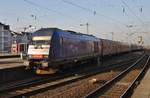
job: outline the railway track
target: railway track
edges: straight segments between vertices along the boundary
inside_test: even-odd
[[[142,77],[146,71],[146,69],[150,59],[150,56],[145,56],[143,57],[135,63],[125,70],[118,75],[114,78],[111,80],[107,82],[102,86],[99,86],[98,88],[84,96],[84,98],[125,98],[129,97],[132,93],[132,91]]]
[[[103,73],[100,73],[84,79],[77,81],[73,83],[67,84],[63,86],[52,90],[46,91],[46,92],[42,94],[38,94],[30,97],[33,98],[38,98],[36,97],[42,98],[40,97],[49,98],[80,98],[84,97],[84,95],[88,93],[94,89],[98,88],[100,86],[102,87],[106,83],[112,79],[127,68],[127,66],[132,64],[133,63],[128,63],[127,65],[127,63],[122,66],[122,67],[107,71]],[[138,62],[141,58],[137,60]],[[89,97],[92,98],[94,97]]]
[[[98,70],[96,71],[95,69],[95,73],[92,72],[85,75],[76,76],[75,77],[73,73],[71,78],[71,76],[69,77],[68,75],[68,78],[64,76],[63,77],[47,78],[38,78],[34,80],[35,79],[22,83],[22,81],[19,85],[18,83],[15,85],[8,85],[1,88],[0,87],[0,92],[4,94],[0,94],[0,96],[1,98],[16,97],[18,96],[19,97],[26,95],[30,95],[31,93],[31,95],[35,92],[37,93],[41,91],[41,89],[45,89],[44,90],[51,88],[52,89],[54,87],[58,87],[62,85],[77,81],[81,79],[83,79],[98,73],[100,72],[100,70],[98,72]],[[30,91],[32,92],[27,92],[26,93],[27,87],[29,91]],[[101,70],[101,71],[105,71],[107,69],[105,69]],[[35,91],[33,88],[33,87],[37,88]],[[57,81],[52,81],[55,80]],[[41,86],[42,88],[39,87]],[[9,93],[4,93],[7,92]],[[45,81],[45,85],[44,83]],[[34,83],[34,87],[33,85]],[[26,92],[23,92],[24,91]]]
[[[94,71],[96,72],[92,72],[87,74],[83,74],[78,76],[74,76],[74,74],[71,75],[73,76],[61,77],[60,79],[60,77],[56,79],[55,77],[55,79],[53,78],[54,79],[46,78],[47,79],[43,78],[37,79],[22,83],[18,84],[20,85],[10,86],[5,87],[7,88],[3,87],[0,91],[3,93],[1,95],[0,93],[0,97],[5,98],[12,97],[16,97],[29,96],[39,92],[44,91],[51,89],[51,90],[57,88],[61,87],[61,86],[75,82],[80,80],[83,79],[87,78],[100,72],[100,70],[95,71],[97,70]],[[108,80],[108,78],[104,81],[102,81],[103,83],[110,79],[110,77]],[[117,74],[117,72],[115,72],[113,76]],[[111,73],[110,75],[112,75],[112,73],[113,72],[107,71]],[[106,71],[105,67],[103,71]],[[51,80],[57,80],[55,81],[49,81]],[[128,63],[130,63],[129,61]]]

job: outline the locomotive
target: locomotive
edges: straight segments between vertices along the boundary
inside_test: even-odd
[[[73,63],[75,62],[87,60],[92,58],[96,58],[98,62],[102,56],[117,54],[125,52],[133,51],[142,49],[140,47],[136,45],[128,45],[125,43],[103,39],[100,39],[92,35],[90,35],[79,33],[72,31],[63,30],[56,28],[43,28],[33,33],[32,38],[32,42],[28,47],[28,58],[26,62],[25,63],[26,66],[30,68],[35,69],[37,74],[51,74],[56,72],[62,68],[66,68],[72,66],[71,64],[66,64],[69,63]]]

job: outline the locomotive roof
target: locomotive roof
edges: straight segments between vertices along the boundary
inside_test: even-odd
[[[42,28],[38,30],[33,33],[33,36],[42,36],[40,35],[44,36],[45,34],[45,36],[49,35],[53,35],[51,34],[53,33],[55,29],[58,29],[56,28]]]
[[[44,36],[48,35],[52,35],[54,32],[56,35],[56,32],[59,36],[69,38],[67,37],[71,38],[75,39],[73,38],[77,39],[92,40],[98,40],[98,38],[94,37],[96,36],[84,34],[82,33],[78,33],[73,31],[67,30],[63,30],[56,28],[43,28],[33,33],[33,36],[36,35],[40,36],[43,35],[41,36],[46,35]]]

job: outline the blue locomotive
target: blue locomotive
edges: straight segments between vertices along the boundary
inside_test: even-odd
[[[43,28],[33,33],[32,38],[32,42],[29,46],[28,51],[28,61],[24,63],[31,68],[32,68],[36,69],[36,73],[41,74],[55,73],[59,68],[64,68],[69,66],[66,65],[68,64],[64,65],[66,63],[76,62],[82,60],[88,59],[94,57],[95,57],[101,54],[101,43],[99,39],[94,36],[78,33],[71,31],[65,31],[60,29],[54,28]]]
[[[32,38],[32,43],[29,45],[28,50],[28,59],[25,63],[25,65],[31,68],[35,69],[37,74],[50,74],[54,73],[60,69],[62,68],[66,68],[73,65],[66,63],[72,63],[80,61],[82,61],[93,58],[96,58],[98,61],[99,63],[99,58],[106,55],[110,55],[117,54],[125,52],[127,52],[135,50],[139,50],[142,48],[135,45],[133,45],[138,47],[133,49],[132,50],[132,46],[125,43],[118,42],[104,39],[100,39],[92,35],[88,35],[71,31],[67,31],[56,28],[43,28],[33,33]]]

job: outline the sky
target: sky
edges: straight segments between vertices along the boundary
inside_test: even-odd
[[[50,27],[56,27],[62,29],[72,30],[78,32],[87,33],[87,28],[86,23],[88,23],[89,33],[98,37],[131,43],[137,43],[139,35],[143,37],[144,44],[149,45],[150,43],[150,27],[149,29],[150,23],[150,12],[149,14],[150,8],[150,0],[0,0],[0,22],[10,25],[12,30],[18,32],[23,31],[25,27],[27,28],[31,25],[33,26],[32,27],[26,30],[33,31],[34,31],[41,28]]]

